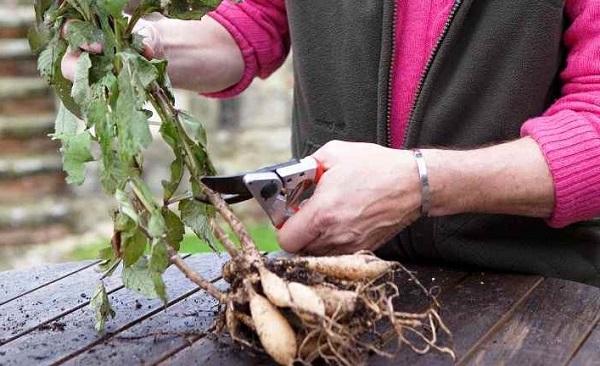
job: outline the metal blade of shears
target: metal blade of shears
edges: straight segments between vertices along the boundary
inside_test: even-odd
[[[244,175],[232,175],[228,176],[205,176],[201,178],[201,181],[209,188],[222,195],[223,199],[229,204],[241,202],[252,198],[253,196],[246,186],[243,180]],[[206,203],[209,203],[205,197],[197,197],[196,199]]]

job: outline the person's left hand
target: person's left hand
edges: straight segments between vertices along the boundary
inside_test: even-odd
[[[302,204],[299,211],[289,218],[277,234],[280,245],[286,252],[300,252],[318,255],[353,253],[360,250],[375,250],[420,216],[421,198],[421,190],[416,162],[410,151],[386,148],[375,144],[337,141],[331,141],[312,155],[324,166],[325,170],[312,197]]]

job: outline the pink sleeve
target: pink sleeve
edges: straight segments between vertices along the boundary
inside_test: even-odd
[[[571,223],[600,215],[600,0],[566,0],[566,13],[571,23],[564,35],[564,41],[568,51],[565,68],[561,74],[562,87],[561,96],[541,117],[531,119],[524,124],[521,131],[522,136],[531,136],[539,143],[553,176],[555,192],[555,205],[552,217],[548,221],[552,227],[562,227]]]
[[[208,14],[226,28],[236,41],[242,53],[245,65],[245,69],[241,80],[236,84],[220,92],[202,94],[209,97],[225,98],[232,97],[240,93],[250,85],[254,77],[266,78],[282,65],[290,49],[290,43],[285,4],[284,0],[245,0],[239,3],[225,0],[217,9]]]

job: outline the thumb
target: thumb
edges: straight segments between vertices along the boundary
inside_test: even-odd
[[[314,223],[314,219],[317,207],[313,199],[309,199],[302,205],[300,210],[290,217],[284,224],[282,228],[277,231],[277,238],[282,249],[287,252],[295,253],[301,250],[310,244],[319,237],[321,233],[318,227]]]
[[[159,59],[164,58],[164,54],[159,30],[157,28],[157,20],[147,20],[143,18],[136,23],[133,31],[143,38],[142,45],[142,52],[143,56],[150,60],[155,58]]]

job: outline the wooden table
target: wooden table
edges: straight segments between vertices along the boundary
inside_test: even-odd
[[[214,300],[189,282],[174,268],[168,269],[165,279],[168,286],[169,302],[165,308],[159,300],[148,300],[123,288],[117,275],[106,282],[117,317],[108,323],[106,333],[97,333],[94,329],[93,315],[87,306],[99,275],[94,269],[95,261],[54,265],[22,272],[0,272],[0,365],[78,364],[87,365],[105,364],[118,365],[156,364],[173,365],[258,365],[269,364],[265,356],[252,354],[231,345],[226,336],[216,336],[205,332],[211,327],[216,309]],[[454,334],[454,344],[459,364],[569,365],[600,365],[600,289],[567,281],[520,275],[461,271],[429,267],[411,267],[427,286],[439,286],[439,298],[443,307],[442,315]],[[403,347],[394,360],[373,356],[368,360],[372,365],[403,364],[453,364],[448,357],[433,353],[420,356]],[[214,255],[195,255],[185,259],[205,276],[222,285],[218,277],[221,265],[225,259]]]

